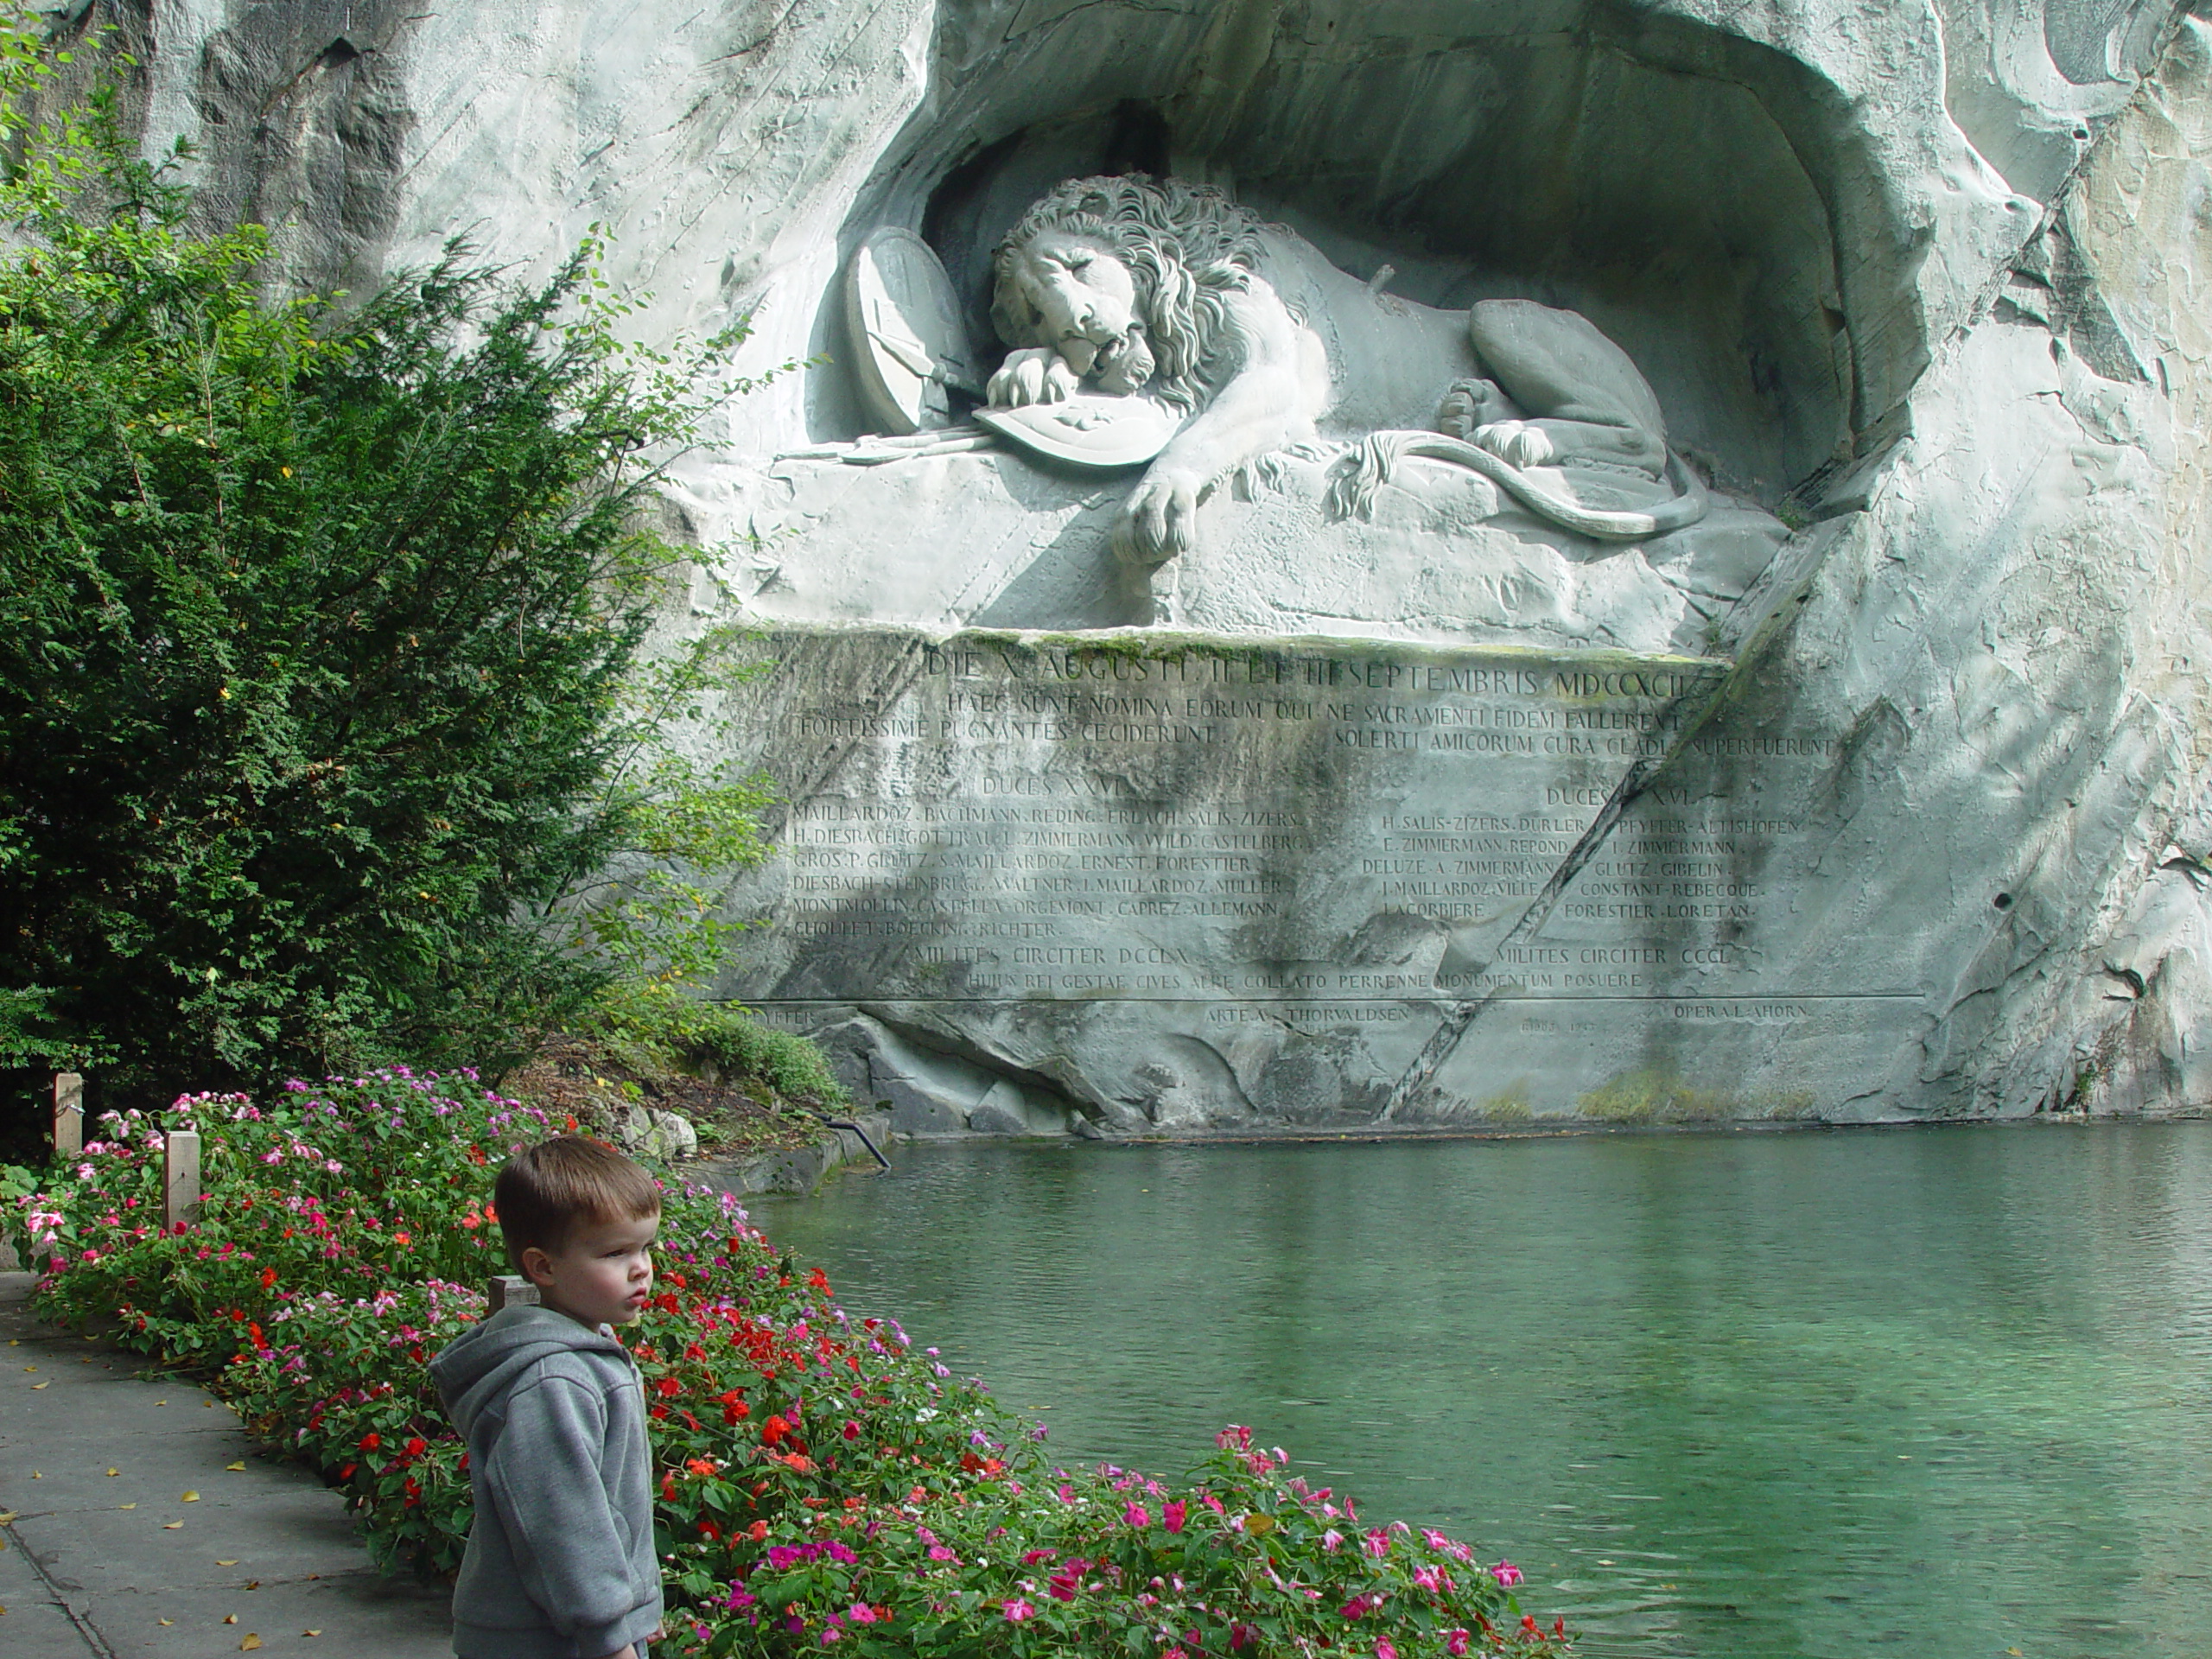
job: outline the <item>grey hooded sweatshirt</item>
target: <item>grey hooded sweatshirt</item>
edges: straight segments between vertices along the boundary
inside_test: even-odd
[[[613,1337],[548,1307],[510,1306],[468,1331],[438,1355],[429,1368],[445,1407],[467,1447],[476,1512],[454,1596],[454,1651],[464,1659],[599,1659],[652,1636],[662,1619],[663,1599],[653,1535],[649,1454],[640,1377],[632,1359]]]

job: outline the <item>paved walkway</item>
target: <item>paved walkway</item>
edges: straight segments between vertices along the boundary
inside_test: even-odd
[[[245,1651],[333,1659],[442,1659],[450,1652],[447,1591],[379,1578],[355,1539],[340,1497],[305,1470],[257,1450],[229,1409],[195,1385],[141,1376],[147,1362],[105,1343],[60,1335],[25,1313],[30,1274],[0,1273],[0,1653],[19,1659],[216,1659]]]

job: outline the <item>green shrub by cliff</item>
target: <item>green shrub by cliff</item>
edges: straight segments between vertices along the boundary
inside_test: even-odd
[[[760,791],[680,764],[652,740],[702,688],[698,657],[641,672],[639,652],[653,599],[680,554],[648,525],[649,454],[683,441],[694,416],[692,367],[625,350],[587,248],[537,289],[513,289],[452,257],[355,305],[270,301],[258,286],[264,232],[187,232],[188,195],[122,142],[99,99],[36,135],[0,189],[0,213],[20,234],[0,266],[0,1066],[96,1062],[109,1101],[162,1099],[188,1083],[245,1087],[392,1057],[495,1059],[517,1052],[518,1033],[573,1010],[608,971],[680,971],[712,944],[711,919],[673,869],[758,858],[750,813]],[[0,25],[0,102],[25,92],[41,73],[24,27]],[[676,912],[698,925],[672,946],[657,930]]]

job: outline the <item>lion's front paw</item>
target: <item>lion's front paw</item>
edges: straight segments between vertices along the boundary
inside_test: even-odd
[[[1478,427],[1472,435],[1472,442],[1518,468],[1541,466],[1554,458],[1555,451],[1548,435],[1535,423],[1518,421],[1499,421]]]
[[[986,388],[989,405],[1002,407],[1065,401],[1080,390],[1080,377],[1057,351],[1050,348],[1024,348],[1010,353]]]
[[[1117,555],[1126,562],[1144,566],[1156,565],[1190,549],[1194,540],[1199,480],[1179,474],[1148,474],[1126,500],[1113,532],[1113,545]]]

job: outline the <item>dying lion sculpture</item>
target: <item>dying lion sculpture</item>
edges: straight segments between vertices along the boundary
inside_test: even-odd
[[[1338,511],[1358,511],[1401,458],[1416,454],[1457,463],[1487,476],[1530,511],[1565,529],[1602,540],[1641,540],[1694,523],[1707,509],[1702,486],[1668,448],[1663,417],[1654,393],[1625,353],[1580,315],[1516,299],[1487,300],[1462,313],[1403,302],[1351,277],[1294,232],[1266,225],[1214,188],[1132,175],[1069,180],[1034,205],[995,251],[994,324],[1011,351],[988,385],[988,404],[1001,409],[1086,396],[1145,397],[1184,418],[1124,505],[1114,533],[1117,551],[1136,563],[1154,564],[1191,548],[1200,494],[1228,474],[1277,451],[1337,435],[1354,441],[1331,497]],[[1590,505],[1576,481],[1600,498],[1649,505]]]

